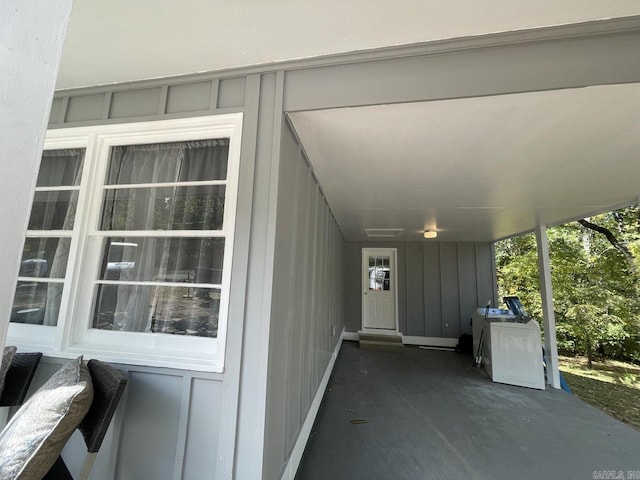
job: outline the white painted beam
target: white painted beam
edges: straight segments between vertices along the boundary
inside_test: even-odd
[[[3,0],[0,4],[0,96],[2,106],[0,113],[0,175],[2,179],[2,201],[0,205],[0,223],[3,227],[3,233],[0,237],[0,263],[2,267],[0,278],[0,342],[4,343],[6,336],[33,191],[36,181],[45,134],[64,40],[71,11],[72,0],[62,0],[51,2],[25,2],[21,0]]]
[[[536,228],[536,235],[538,258],[538,262],[544,324],[545,348],[546,356],[547,382],[551,387],[559,389],[560,385],[559,369],[556,336],[556,331],[550,264],[547,230],[546,225],[538,225]]]

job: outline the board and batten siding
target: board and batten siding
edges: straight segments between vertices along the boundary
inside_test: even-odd
[[[264,478],[272,480],[281,478],[309,413],[312,404],[340,338],[344,323],[343,310],[342,269],[344,240],[328,205],[298,143],[288,126],[283,126],[280,161],[276,234],[267,389],[267,401]]]
[[[245,478],[260,478],[262,466],[262,445],[255,442],[256,430],[264,420],[266,388],[262,379],[266,358],[266,342],[260,335],[269,320],[271,294],[264,295],[264,285],[270,281],[273,272],[265,259],[270,255],[269,218],[275,218],[276,201],[272,193],[272,184],[277,182],[277,157],[273,145],[280,140],[280,128],[274,121],[275,112],[282,110],[277,98],[282,96],[282,75],[274,72],[249,74],[203,74],[57,92],[54,97],[49,122],[49,129],[120,123],[127,123],[242,112],[243,124],[233,260],[231,280],[226,356],[224,373],[218,374],[176,369],[113,364],[129,378],[125,394],[98,456],[90,478],[96,480],[111,478],[134,480],[149,478],[156,480],[191,480]],[[79,436],[75,433],[65,449],[65,459],[72,471],[78,472],[86,450]],[[33,388],[41,384],[67,360],[44,354]]]
[[[204,478],[202,472],[215,472],[217,456],[210,453],[216,451],[218,438],[211,433],[219,430],[220,391],[222,387],[222,375],[170,369],[117,364],[113,366],[122,372],[128,380],[128,384],[99,452],[89,478],[99,480],[111,478],[126,479],[167,479],[178,478],[196,480]],[[63,450],[63,458],[76,479],[81,469],[86,448],[79,431],[76,431]],[[68,361],[60,358],[43,357],[30,388],[29,396]]]
[[[52,105],[48,128],[55,128],[108,123],[143,121],[159,119],[180,118],[197,115],[206,115],[239,111],[245,106],[246,78],[242,76],[231,78],[210,76],[198,80],[194,79],[165,79],[160,81],[144,82],[114,86],[110,89],[99,88],[63,91],[55,95]]]
[[[356,332],[361,329],[362,248],[396,248],[398,256],[398,320],[400,332],[405,336],[455,338],[464,333],[471,333],[469,321],[473,310],[489,301],[496,307],[496,284],[493,247],[490,242],[346,242],[345,247],[345,314],[347,331]]]

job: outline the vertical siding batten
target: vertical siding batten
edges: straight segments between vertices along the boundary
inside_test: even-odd
[[[112,92],[108,91],[105,95],[101,117],[102,120],[106,120],[109,118],[111,106],[112,98]]]
[[[423,244],[424,287],[425,289],[424,299],[425,319],[425,336],[442,337],[442,304],[440,266],[440,244],[429,242]]]
[[[57,120],[61,124],[65,122],[67,117],[67,113],[69,105],[69,101],[70,97],[68,96],[63,96],[61,105]]]
[[[306,186],[305,191],[307,206],[306,230],[304,240],[305,255],[303,261],[304,268],[303,273],[302,307],[301,315],[299,320],[303,327],[302,331],[301,373],[300,383],[301,387],[300,404],[300,417],[299,422],[302,424],[307,405],[309,404],[309,392],[306,383],[310,366],[308,339],[311,326],[307,320],[310,318],[311,310],[312,276],[313,265],[309,260],[313,254],[314,218],[313,214],[314,210],[313,179],[310,171],[306,168],[305,173],[305,182]]]
[[[406,335],[413,336],[426,336],[425,329],[425,324],[424,273],[424,268],[423,249],[421,244],[416,242],[406,243],[406,288],[404,293],[399,291],[398,296],[406,302],[407,308],[406,321],[404,325],[401,325],[401,332]]]
[[[300,325],[297,321],[295,308],[291,308],[287,308],[288,318],[288,324],[290,328],[288,366],[291,370],[287,376],[286,388],[287,387],[285,419],[286,430],[285,428],[283,466],[286,461],[286,457],[293,448],[295,441],[295,432],[300,424],[300,405],[299,401],[300,391],[300,384],[297,380],[301,375],[298,359],[300,355],[301,344],[299,338]],[[293,192],[291,198],[293,202],[292,223],[292,233],[289,264],[289,285],[288,289],[291,293],[291,307],[295,305],[297,259],[299,254],[298,249],[298,241],[300,233],[300,214],[302,202],[300,198],[301,182],[300,174],[301,166],[301,153],[298,146],[297,154],[293,160],[293,180],[292,184]]]
[[[456,243],[446,242],[440,243],[440,263],[441,267],[440,276],[441,281],[442,315],[442,337],[447,338],[457,337],[459,334],[459,293],[457,255]]]
[[[271,306],[272,302],[276,228],[282,113],[283,75],[279,71],[274,78],[268,75],[263,78],[264,89],[268,94],[260,94],[260,111],[258,125],[258,144],[255,175],[262,180],[254,183],[254,197],[249,256],[251,263],[248,276],[247,295],[247,313],[245,317],[245,332],[243,337],[242,360],[243,374],[241,378],[239,411],[244,413],[239,416],[237,436],[241,439],[236,443],[236,453],[234,463],[234,478],[260,478],[264,473],[265,414],[267,406],[267,391]]]
[[[294,301],[294,306],[296,314],[295,320],[298,325],[298,336],[297,341],[300,346],[300,354],[298,358],[299,369],[298,376],[291,380],[296,382],[298,391],[297,408],[293,413],[297,413],[296,422],[300,426],[304,419],[304,411],[303,402],[306,359],[304,353],[307,347],[305,342],[307,326],[305,320],[307,291],[309,262],[307,261],[309,254],[309,240],[311,200],[310,193],[310,176],[307,168],[301,168],[299,177],[300,187],[299,199],[303,207],[300,211],[304,214],[299,224],[300,230],[298,238],[300,256],[296,257],[296,295]]]
[[[308,368],[306,372],[307,376],[313,375],[315,369],[315,365],[313,351],[313,340],[315,337],[315,324],[314,320],[316,313],[316,296],[317,282],[316,267],[318,258],[317,255],[318,251],[317,244],[319,228],[318,195],[318,188],[316,182],[312,175],[312,228],[311,241],[310,282],[308,296],[310,299],[309,313],[306,320],[310,325],[307,337],[305,340],[306,350],[306,355],[308,359]],[[307,411],[311,403],[314,393],[313,382],[308,382],[307,387],[307,394],[303,407],[303,411]]]
[[[178,425],[177,438],[174,463],[173,480],[181,480],[183,476],[184,458],[185,460],[189,418],[191,401],[192,378],[189,376],[182,377],[182,395],[180,405],[180,413]]]
[[[257,136],[261,96],[261,78],[254,76],[247,78],[247,86],[245,93],[239,183],[238,181],[237,211],[234,244],[234,255],[231,280],[229,308],[229,319],[239,319],[239,321],[230,321],[227,327],[227,346],[225,354],[225,375],[223,383],[221,402],[221,414],[216,453],[217,458],[214,479],[231,479],[233,475],[236,447],[241,374],[243,336],[247,309],[246,301],[247,281],[251,264],[249,257],[251,224],[253,215],[254,190],[257,150]]]
[[[471,312],[479,305],[479,300],[477,296],[477,281],[475,244],[468,242],[457,242],[458,264],[459,298],[459,315],[460,321],[459,328],[460,333],[471,334],[471,327],[469,321]]]
[[[495,260],[491,243],[485,242],[476,244],[476,268],[478,273],[477,278],[478,306],[484,306],[488,300],[492,302],[492,306],[497,307],[495,288],[496,282],[494,273],[494,266]]]
[[[161,86],[160,90],[160,94],[158,102],[158,115],[163,115],[166,113],[167,109],[167,103],[169,88],[167,84]]]
[[[209,103],[209,110],[215,110],[218,106],[219,85],[220,81],[219,79],[212,79],[211,82],[211,89]],[[246,105],[246,97],[247,93],[245,88],[245,107]]]

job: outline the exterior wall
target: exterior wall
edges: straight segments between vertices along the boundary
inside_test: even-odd
[[[218,374],[205,374],[180,370],[153,368],[118,364],[114,366],[122,371],[128,380],[128,386],[104,441],[91,474],[90,479],[100,480],[108,478],[134,479],[151,478],[160,480],[177,478],[197,480],[214,476],[203,477],[203,472],[216,472],[217,455],[211,453],[217,451],[220,406],[223,376]],[[86,449],[79,432],[75,433],[64,449],[63,456],[74,477],[80,472]],[[39,367],[30,389],[34,391],[64,364],[67,360],[45,357]]]
[[[361,297],[362,274],[361,257],[362,248],[398,248],[398,311],[400,332],[407,336],[456,338],[462,333],[471,333],[469,321],[473,309],[485,304],[489,299],[496,305],[494,253],[490,242],[347,242],[345,248],[345,261],[344,265],[346,330],[352,332],[360,331],[362,314]]]
[[[277,73],[225,76],[214,75],[168,79],[123,85],[58,92],[54,98],[48,128],[57,128],[166,119],[239,112],[244,113],[242,140],[225,369],[224,374],[210,374],[185,370],[142,367],[120,364],[114,365],[127,374],[129,381],[125,396],[96,462],[91,478],[153,479],[260,478],[262,465],[268,337],[261,334],[268,326],[271,301],[270,291],[264,289],[272,277],[272,266],[267,260],[273,253],[274,228],[268,228],[275,220],[277,173],[274,149],[279,142],[280,129],[273,119],[282,87]],[[84,456],[82,441],[74,436],[65,450],[65,458],[72,469],[79,469]],[[64,363],[64,359],[45,356],[33,385],[38,386]]]
[[[49,123],[50,128],[100,124],[174,118],[180,118],[197,115],[207,115],[242,110],[245,104],[247,80],[245,76],[230,78],[211,77],[200,81],[189,80],[120,85],[109,90],[101,89],[83,89],[79,91],[60,91],[53,100]]]
[[[281,478],[287,465],[340,338],[343,327],[342,257],[344,241],[332,213],[294,136],[288,126],[283,126],[279,175],[278,206],[268,366],[264,479],[272,480]]]

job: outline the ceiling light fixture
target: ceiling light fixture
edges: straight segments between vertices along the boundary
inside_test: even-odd
[[[424,233],[424,238],[428,239],[432,239],[437,237],[437,231],[427,230],[425,230]]]

